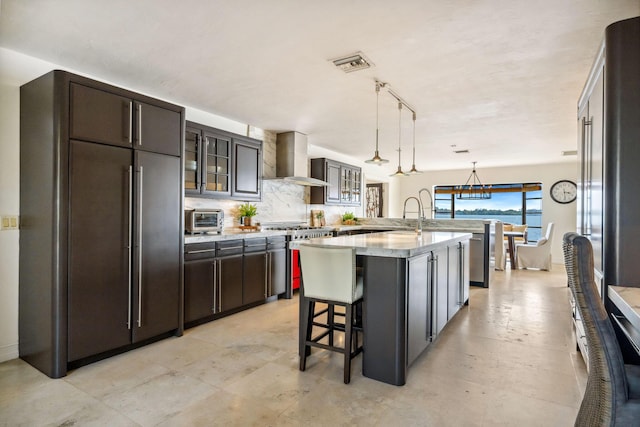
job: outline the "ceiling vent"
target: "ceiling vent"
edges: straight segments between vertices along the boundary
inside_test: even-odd
[[[343,71],[347,73],[365,69],[375,66],[371,61],[366,58],[362,52],[357,52],[348,56],[335,59],[331,60],[335,66],[339,68]]]
[[[468,154],[469,152],[469,150],[467,149],[464,149],[460,150],[454,150],[454,153],[457,154]]]

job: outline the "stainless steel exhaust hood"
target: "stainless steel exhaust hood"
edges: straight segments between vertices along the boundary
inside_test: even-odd
[[[298,132],[291,131],[277,134],[276,143],[276,177],[285,181],[305,186],[329,186],[327,182],[317,179],[308,177],[308,149],[307,136]]]

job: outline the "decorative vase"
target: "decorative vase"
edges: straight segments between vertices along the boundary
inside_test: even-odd
[[[252,217],[244,217],[243,225],[248,227],[252,225]]]

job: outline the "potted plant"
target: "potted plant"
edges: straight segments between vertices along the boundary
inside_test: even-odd
[[[357,219],[353,213],[351,212],[347,212],[342,215],[342,223],[346,225],[354,225],[357,223]]]
[[[242,204],[238,207],[238,212],[240,220],[240,223],[246,226],[251,226],[251,218],[257,214],[257,205],[247,202]]]

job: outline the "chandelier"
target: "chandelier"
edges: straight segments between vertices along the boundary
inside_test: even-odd
[[[464,185],[455,187],[457,194],[456,198],[462,200],[474,200],[491,199],[491,185],[486,186],[481,183],[476,171],[476,161],[473,162],[473,169],[469,177]]]

